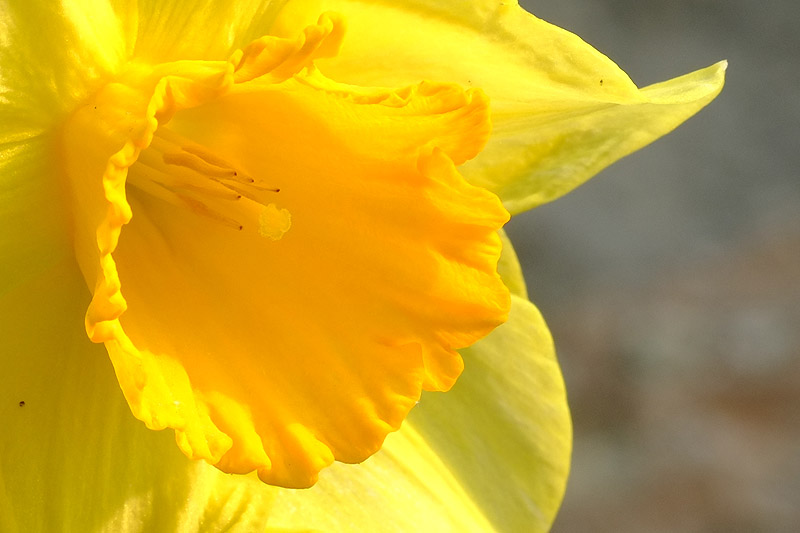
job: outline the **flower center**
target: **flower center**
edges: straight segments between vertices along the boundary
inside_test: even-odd
[[[295,39],[261,38],[226,61],[184,61],[151,66],[134,64],[70,117],[63,131],[64,166],[73,204],[76,256],[93,295],[86,317],[86,331],[94,342],[104,342],[133,414],[152,429],[173,428],[181,451],[234,474],[255,471],[264,482],[290,487],[309,487],[332,461],[360,462],[379,449],[388,432],[397,430],[423,390],[448,390],[463,368],[457,349],[473,344],[506,319],[510,297],[496,270],[501,244],[496,232],[509,218],[496,195],[467,183],[455,167],[476,155],[489,137],[488,100],[482,92],[430,81],[395,90],[352,87],[332,82],[313,67],[314,56],[335,52],[344,27],[337,17],[324,15]]]

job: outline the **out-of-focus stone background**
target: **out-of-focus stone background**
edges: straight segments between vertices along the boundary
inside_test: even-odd
[[[611,57],[642,87],[728,58],[728,84],[719,99],[671,135],[616,164],[565,198],[516,218],[510,226],[534,300],[542,310],[554,334],[572,406],[575,429],[573,473],[554,532],[800,532],[800,30],[800,3],[793,0],[520,0],[530,12],[574,32]]]

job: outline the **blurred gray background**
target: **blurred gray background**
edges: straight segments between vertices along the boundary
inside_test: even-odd
[[[567,385],[575,427],[573,473],[554,532],[800,532],[800,171],[800,3],[793,0],[521,0],[521,4],[539,17],[573,31],[617,62],[640,87],[729,59],[727,87],[715,102],[669,136],[616,164],[565,198],[515,218],[508,229],[524,264],[532,298],[551,325]]]

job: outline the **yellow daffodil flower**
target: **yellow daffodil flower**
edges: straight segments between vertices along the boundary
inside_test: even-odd
[[[711,101],[722,88],[724,63],[641,90],[612,62],[571,34],[537,19],[512,2],[304,0],[180,1],[142,0],[6,0],[0,3],[0,400],[0,531],[543,531],[553,520],[567,480],[571,433],[565,394],[548,329],[528,298],[516,257],[501,228],[511,214],[556,199],[614,161],[667,133]]]

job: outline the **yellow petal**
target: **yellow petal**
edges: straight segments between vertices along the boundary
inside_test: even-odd
[[[399,432],[389,435],[383,449],[360,465],[348,465],[336,464],[322,473],[319,482],[313,487],[303,491],[279,489],[270,516],[269,525],[279,530],[302,531],[449,531],[484,533],[492,530],[491,524],[442,459],[414,429],[406,422]]]
[[[0,118],[4,131],[0,141],[5,142],[9,131],[15,131],[17,136],[23,136],[49,128],[67,113],[94,88],[98,80],[114,72],[126,59],[130,43],[126,41],[126,19],[107,2],[87,0],[58,3],[46,0],[32,0],[28,2],[4,2],[0,16],[0,88],[3,94]]]
[[[500,259],[498,263],[498,272],[511,293],[524,299],[528,299],[528,294],[526,284],[518,258],[512,244],[505,231],[501,230],[499,233],[502,243],[502,251]]]
[[[497,531],[548,531],[561,503],[569,471],[572,437],[571,424],[564,385],[548,329],[537,309],[527,300],[514,296],[508,321],[484,339],[462,352],[466,362],[465,371],[448,394],[428,393],[412,412],[408,421],[419,433],[494,527]]]
[[[255,471],[268,483],[296,487],[314,484],[318,471],[335,460],[358,463],[376,451],[389,431],[396,430],[424,388],[447,390],[463,368],[456,349],[473,344],[505,319],[509,295],[495,271],[501,244],[495,232],[509,217],[493,194],[468,184],[453,167],[478,153],[489,133],[487,103],[482,93],[430,82],[394,91],[357,89],[333,83],[304,67],[314,54],[329,54],[339,33],[329,17],[293,42],[268,37],[225,62],[178,62],[151,70],[134,64],[118,82],[110,83],[71,118],[64,133],[69,183],[74,194],[77,256],[94,296],[86,318],[91,339],[105,342],[124,392],[135,415],[152,428],[174,427],[179,447],[190,457],[204,459],[231,473]]]
[[[483,0],[468,3],[432,0],[366,3],[352,0],[297,0],[288,4],[276,23],[275,31],[282,32],[301,24],[320,9],[330,9],[342,13],[348,21],[348,36],[339,55],[318,63],[323,72],[336,79],[363,85],[398,85],[426,79],[442,79],[485,90],[492,104],[493,135],[484,152],[461,169],[467,179],[498,194],[512,214],[540,205],[565,194],[613,162],[664,135],[705,106],[719,93],[723,84],[724,62],[659,86],[658,90],[638,89],[621,69],[578,37],[528,14],[514,2]]]
[[[47,136],[39,136],[24,141],[0,145],[0,229],[0,296],[40,274],[52,266],[72,256],[68,232],[66,228],[68,218],[60,207],[62,199],[57,178],[58,170],[55,159],[49,152],[54,140]]]
[[[480,159],[465,165],[463,171],[472,182],[486,187],[497,193],[511,212],[516,213],[532,208],[560,197],[619,159],[643,147],[674,129],[713,100],[722,89],[726,64],[722,62],[705,69],[640,90],[636,96],[621,102],[604,99],[568,102],[565,108],[558,109],[560,103],[529,102],[495,106],[493,137]],[[547,107],[552,111],[542,113]]]
[[[217,59],[226,57],[236,50],[268,33],[278,12],[287,0],[238,0],[233,3],[214,0],[173,1],[153,0],[137,0],[129,18],[137,22],[134,33],[136,41],[135,55],[140,60],[152,63],[189,59]],[[322,11],[318,11],[300,30],[314,23]],[[295,37],[295,32],[288,37]]]

